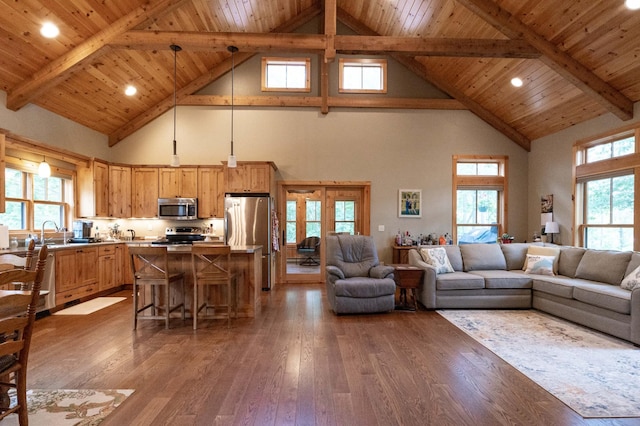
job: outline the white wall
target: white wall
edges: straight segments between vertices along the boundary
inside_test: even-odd
[[[371,232],[376,240],[383,261],[390,262],[392,240],[398,229],[412,233],[451,232],[452,178],[452,154],[483,154],[510,155],[509,231],[522,241],[529,235],[526,220],[528,153],[468,111],[360,110],[332,110],[327,116],[314,109],[235,109],[234,150],[238,160],[273,160],[279,169],[278,180],[311,180],[372,181]],[[218,108],[178,107],[178,150],[182,164],[220,164],[229,154],[230,115],[228,110]],[[150,123],[145,128],[117,144],[113,149],[113,161],[141,164],[167,164],[171,153],[172,129],[172,114],[168,113]],[[397,218],[399,188],[423,190],[423,215],[421,219]],[[378,232],[378,225],[385,225],[385,232]]]
[[[635,122],[640,122],[640,102],[634,105],[634,119],[629,121],[622,121],[612,114],[607,114],[532,142],[532,148],[529,158],[528,201],[529,208],[528,212],[529,224],[528,231],[530,235],[536,230],[540,231],[540,196],[548,194],[554,194],[554,219],[560,224],[560,235],[554,237],[554,242],[570,245],[574,243],[571,238],[573,224],[572,177],[572,169],[573,165],[572,152],[573,144],[578,140],[603,134],[605,132],[627,126]]]
[[[16,112],[6,109],[6,92],[0,90],[0,127],[18,135],[32,139],[38,142],[63,148],[83,155],[94,156],[108,160],[111,156],[108,145],[108,138],[100,133],[32,104],[28,104]]]

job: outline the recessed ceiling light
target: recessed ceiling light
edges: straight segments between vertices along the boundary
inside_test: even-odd
[[[625,2],[625,6],[629,9],[631,10],[635,10],[640,9],[640,0],[626,0]]]
[[[132,96],[136,94],[137,92],[137,91],[136,87],[132,85],[128,85],[125,89],[125,94],[128,96]]]
[[[41,35],[47,38],[54,38],[58,36],[60,32],[58,27],[54,24],[50,22],[45,22],[42,26],[40,30]]]
[[[514,77],[513,79],[512,77],[511,84],[515,87],[520,87],[523,85],[523,81],[519,78],[518,77]]]

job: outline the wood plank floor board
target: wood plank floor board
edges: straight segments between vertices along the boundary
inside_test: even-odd
[[[37,320],[31,350],[28,381],[31,388],[51,389],[100,388],[131,388],[137,390],[101,425],[237,425],[510,425],[627,426],[640,423],[640,419],[584,419],[536,384],[434,312],[394,312],[376,315],[336,316],[328,309],[323,285],[314,284],[287,284],[261,294],[261,311],[256,318],[233,319],[229,330],[225,320],[203,320],[195,332],[190,320],[171,319],[171,329],[165,330],[163,321],[144,321],[135,332],[132,328],[131,292],[124,290],[114,295],[128,297],[125,301],[85,316],[48,316]]]

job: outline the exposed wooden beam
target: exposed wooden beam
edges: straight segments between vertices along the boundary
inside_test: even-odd
[[[32,76],[15,87],[7,96],[7,108],[16,111],[37,97],[67,78],[75,68],[80,67],[101,54],[100,50],[110,42],[113,38],[126,31],[150,22],[157,17],[170,12],[189,0],[151,0],[146,2],[101,31],[97,33],[68,52],[54,60],[36,72]]]
[[[365,97],[334,97],[328,96],[327,101],[328,107],[359,108],[384,108],[407,109],[463,110],[467,108],[458,101],[454,99],[395,98]],[[284,107],[321,107],[324,99],[320,96],[266,96],[234,96],[234,105],[239,106]],[[212,95],[192,95],[183,98],[178,104],[182,106],[229,106],[231,102],[230,96]]]
[[[621,119],[626,120],[633,118],[633,102],[620,92],[596,75],[583,65],[557,46],[547,40],[510,13],[491,0],[455,0],[492,25],[507,36],[513,39],[523,39],[541,52],[543,56],[540,58],[545,64],[600,103],[609,111]]]
[[[130,135],[170,109],[173,105],[173,93],[160,102],[153,108],[139,115],[109,135],[109,146],[113,146],[126,137]],[[229,58],[178,90],[176,94],[176,103],[180,103],[184,98],[196,92],[222,76],[231,70],[231,60]],[[310,21],[321,13],[320,9],[316,7],[311,7],[306,9],[293,19],[278,27],[273,31],[276,33],[286,33],[291,32]],[[251,58],[254,54],[240,51],[234,55],[234,61],[236,66]],[[180,44],[183,49],[182,40],[180,40]]]
[[[412,57],[405,54],[395,53],[389,55],[420,77],[426,80],[458,101],[472,112],[512,140],[526,150],[530,151],[531,147],[531,143],[529,139],[510,126],[501,119],[469,97],[465,95],[463,91],[433,75],[423,64]],[[353,18],[343,10],[338,9],[338,19],[344,24],[357,33],[362,35],[375,36],[377,35],[374,31]]]
[[[337,32],[337,4],[336,0],[324,0],[324,33],[326,37],[326,44],[324,58],[324,63],[329,63],[333,61],[336,55],[335,40]]]
[[[398,52],[418,56],[445,56],[478,57],[522,58],[531,59],[539,58],[542,54],[527,42],[520,40],[474,39],[419,38],[413,37],[367,36],[357,35],[353,36],[336,36],[335,47],[339,53],[350,54],[381,54],[391,52]]]

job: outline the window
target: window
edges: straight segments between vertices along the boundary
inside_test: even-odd
[[[340,58],[339,63],[339,93],[387,93],[387,61],[383,59],[348,59]]]
[[[306,200],[306,237],[317,236],[321,236],[321,201],[313,200]]]
[[[0,214],[0,222],[9,226],[9,230],[40,230],[43,223],[48,220],[54,221],[60,227],[68,227],[66,223],[67,200],[72,197],[70,192],[71,180],[59,177],[42,178],[35,174],[7,167],[5,173],[6,208],[4,213]],[[54,229],[53,224],[48,224],[47,229]]]
[[[637,153],[636,142],[636,130],[596,140],[579,142],[574,147],[575,155],[574,159],[576,206],[576,221],[578,233],[573,243],[587,248],[596,249],[631,250],[638,249],[634,245],[634,236],[636,232],[635,213],[637,209],[635,197],[636,178],[640,167],[640,159]]]
[[[296,236],[297,228],[297,222],[296,218],[297,214],[297,200],[287,200],[286,207],[286,244],[296,244],[297,240]]]
[[[454,238],[458,244],[473,243],[495,243],[506,228],[505,222],[507,205],[505,196],[507,183],[506,172],[508,157],[454,156],[453,160],[454,176],[453,188],[454,192]]]
[[[306,92],[310,91],[310,58],[276,58],[262,57],[262,91],[285,91]]]
[[[347,232],[353,235],[355,234],[355,201],[335,201],[335,232]]]

